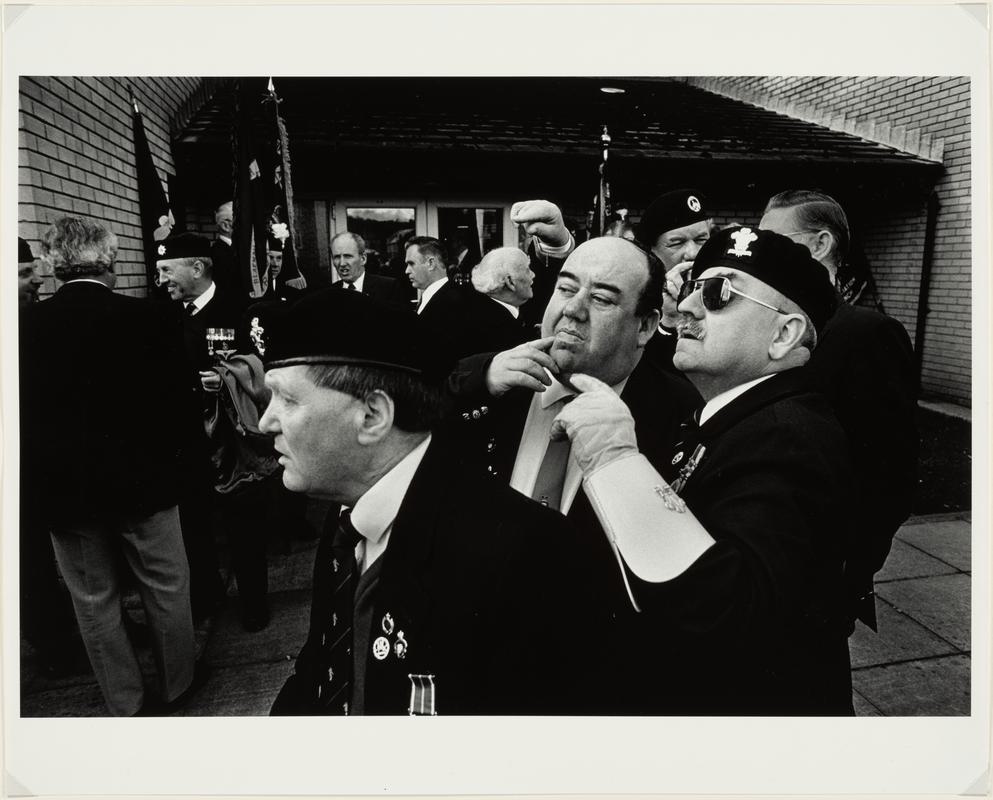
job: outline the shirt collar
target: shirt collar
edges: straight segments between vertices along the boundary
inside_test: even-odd
[[[496,298],[490,298],[508,310],[512,316],[518,320],[520,311],[519,308]]]
[[[352,510],[350,518],[351,523],[362,536],[371,542],[378,542],[392,525],[411,481],[426,452],[432,438],[430,433],[425,440],[418,445],[362,495]]]
[[[353,281],[354,286],[356,291],[361,292],[363,291],[364,281],[366,274],[365,270],[358,278]]]
[[[708,401],[703,408],[700,417],[700,426],[715,414],[749,389],[774,376],[771,374],[759,377],[724,392]]]
[[[546,409],[563,398],[570,397],[576,394],[572,389],[565,386],[561,383],[546,369],[546,374],[551,378],[552,383],[544,392],[540,393],[540,404],[542,409]],[[626,385],[627,377],[611,388],[616,394],[620,395]]]
[[[192,301],[184,302],[184,308],[188,308],[191,303],[195,306],[197,312],[201,311],[206,304],[213,298],[216,290],[216,284],[212,281],[209,287],[200,295]]]
[[[102,281],[90,278],[75,278],[70,281],[68,281],[63,285],[68,285],[72,283],[94,283],[100,285],[109,290],[111,288],[107,284]]]
[[[420,304],[420,309],[423,309],[424,307],[429,301],[448,281],[448,277],[444,277],[426,287],[423,291]]]
[[[218,239],[219,239],[229,246],[232,245],[232,238],[223,234],[218,234]]]

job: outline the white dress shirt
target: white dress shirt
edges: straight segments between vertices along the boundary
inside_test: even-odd
[[[364,572],[386,550],[394,520],[412,479],[426,452],[431,440],[429,436],[409,453],[362,495],[352,510],[350,518],[351,523],[363,537],[356,546],[356,559],[360,572]]]
[[[194,316],[201,311],[206,304],[213,298],[216,290],[216,286],[213,281],[212,281],[209,287],[200,295],[192,301],[184,302],[184,309],[188,309],[191,304],[195,307],[195,311],[190,315]]]
[[[724,392],[708,401],[702,410],[699,422],[701,425],[720,410],[726,406],[749,389],[773,376],[770,374],[752,380]]]
[[[549,443],[552,423],[564,406],[563,401],[576,393],[564,386],[548,373],[553,383],[543,392],[535,393],[531,402],[510,481],[511,487],[528,497],[532,496],[536,480]],[[567,514],[582,482],[583,474],[570,451],[559,510],[563,514]],[[623,390],[627,378],[612,388],[618,395]]]
[[[500,300],[496,298],[491,297],[490,299],[507,309],[514,319],[518,319],[520,311],[518,307],[505,302]]]

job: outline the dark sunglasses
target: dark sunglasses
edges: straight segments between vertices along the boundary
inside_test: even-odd
[[[684,282],[679,292],[677,306],[697,291],[701,291],[702,304],[707,311],[714,312],[724,309],[731,301],[733,295],[738,295],[779,313],[788,313],[781,309],[738,290],[733,287],[729,278],[722,276],[688,280]]]

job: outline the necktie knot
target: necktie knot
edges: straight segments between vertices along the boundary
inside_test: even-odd
[[[352,524],[350,520],[350,511],[342,511],[339,517],[338,526],[332,544],[333,548],[349,548],[354,549],[357,544],[362,540],[362,534]]]
[[[184,311],[187,316],[191,317],[196,314],[197,308],[195,303],[191,302],[185,306]]]

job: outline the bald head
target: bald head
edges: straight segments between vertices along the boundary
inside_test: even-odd
[[[502,247],[490,251],[483,258],[480,263],[473,268],[471,277],[473,286],[476,291],[519,308],[533,296],[532,286],[534,275],[530,268],[529,258],[517,247]]]

